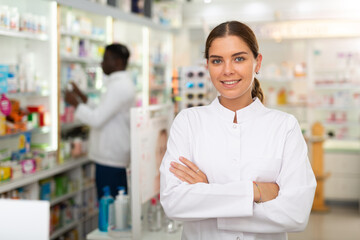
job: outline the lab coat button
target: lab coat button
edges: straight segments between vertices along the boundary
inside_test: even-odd
[[[239,237],[237,237],[236,240],[241,240],[241,238]]]
[[[233,124],[233,128],[236,129],[237,127],[237,125],[235,124]]]

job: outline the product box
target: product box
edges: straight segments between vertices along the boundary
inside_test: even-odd
[[[3,181],[10,179],[11,179],[12,174],[12,170],[11,167],[1,167],[0,165],[0,182]]]
[[[0,136],[5,135],[6,133],[6,118],[0,111]]]
[[[7,84],[8,74],[9,70],[8,65],[0,65],[0,94],[7,93],[8,91],[8,82]]]
[[[36,172],[36,161],[33,159],[26,159],[21,161],[22,171],[25,174],[33,173]]]
[[[50,201],[51,199],[51,181],[49,179],[45,179],[45,180],[40,181],[40,197],[39,195],[40,200],[46,200]]]
[[[19,153],[26,153],[30,151],[31,134],[31,132],[26,132],[22,134],[19,137],[19,146],[18,144]]]

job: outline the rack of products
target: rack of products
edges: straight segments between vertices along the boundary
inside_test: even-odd
[[[96,191],[94,183],[94,165],[86,158],[88,128],[74,119],[74,109],[63,102],[63,93],[67,88],[69,82],[74,81],[96,103],[102,90],[102,71],[100,65],[105,45],[114,41],[118,33],[115,27],[117,21],[122,22],[121,30],[123,34],[118,41],[126,44],[131,50],[130,70],[138,89],[139,100],[137,105],[145,105],[163,102],[167,98],[157,94],[158,101],[150,100],[149,79],[155,79],[162,87],[153,91],[168,94],[170,86],[165,84],[172,79],[167,75],[171,67],[171,55],[166,55],[171,49],[171,34],[168,28],[156,24],[147,19],[120,11],[121,6],[105,6],[94,1],[81,0],[75,1],[62,0],[54,1],[37,0],[33,1],[19,0],[14,1],[4,0],[0,5],[0,48],[3,54],[0,58],[0,97],[7,109],[2,109],[0,116],[0,197],[18,199],[40,199],[50,201],[51,219],[50,239],[84,239],[88,233],[97,228],[98,218]],[[150,31],[154,42],[161,38],[157,45],[157,51],[149,53]],[[136,26],[141,35],[128,34],[138,31],[127,26]],[[160,68],[155,64],[162,65],[161,70],[150,72],[150,68]]]
[[[265,93],[265,104],[270,107],[275,108],[291,113],[298,119],[305,136],[309,136],[311,125],[317,121],[324,125],[326,139],[324,143],[325,157],[325,170],[331,174],[325,185],[325,198],[329,200],[352,201],[359,201],[359,192],[356,184],[360,181],[360,173],[354,160],[358,157],[360,146],[360,118],[359,101],[360,91],[359,56],[360,50],[356,43],[360,38],[355,36],[340,37],[332,36],[327,38],[321,37],[310,37],[312,26],[307,26],[309,32],[300,37],[286,35],[286,31],[283,31],[284,35],[283,39],[271,39],[267,34],[271,35],[271,31],[259,31],[258,35],[263,59],[261,73],[257,76]],[[338,163],[333,162],[336,157]],[[353,191],[347,186],[352,186]],[[348,166],[354,166],[349,170]],[[261,29],[261,26],[254,29]]]

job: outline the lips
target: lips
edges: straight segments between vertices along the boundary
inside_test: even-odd
[[[225,81],[220,81],[224,87],[229,88],[231,88],[237,85],[240,81],[241,80],[223,80]]]

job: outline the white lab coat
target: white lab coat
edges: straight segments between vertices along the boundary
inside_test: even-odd
[[[161,176],[161,203],[168,217],[176,220],[183,221],[183,230],[182,239],[191,240],[264,239],[282,240],[287,238],[286,232],[301,231],[306,227],[311,209],[316,186],[316,181],[307,154],[307,147],[297,121],[292,115],[279,111],[266,108],[258,99],[245,108],[237,111],[237,124],[233,123],[234,112],[222,106],[217,97],[210,105],[203,107],[196,107],[181,111],[175,119],[171,128],[167,149],[160,168]],[[188,184],[175,177],[169,170],[171,161],[179,162],[179,156],[183,156],[196,164],[207,176],[209,183]],[[263,203],[253,203],[253,181],[264,182],[276,182],[280,188],[279,194],[276,199]]]
[[[117,167],[127,167],[130,160],[130,108],[134,105],[135,97],[135,87],[129,74],[125,71],[118,71],[109,75],[107,80],[105,83],[106,91],[101,95],[99,104],[95,107],[91,107],[91,102],[88,104],[79,104],[75,112],[75,118],[89,126],[90,126],[89,149],[89,158],[97,163],[108,166]]]

